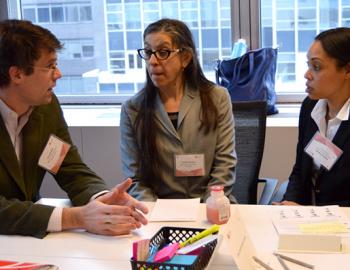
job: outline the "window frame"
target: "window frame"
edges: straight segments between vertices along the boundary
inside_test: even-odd
[[[235,40],[241,38],[246,40],[248,48],[251,50],[261,48],[260,15],[260,0],[231,0],[231,18],[233,18],[231,21],[231,25],[233,40],[233,44]],[[277,103],[299,103],[306,97],[306,93],[300,92],[288,92],[278,93],[277,91]],[[249,20],[245,19],[249,17]]]

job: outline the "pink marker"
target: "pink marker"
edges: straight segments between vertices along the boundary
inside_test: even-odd
[[[154,258],[154,262],[158,262],[159,263],[164,262],[169,260],[174,256],[176,252],[179,248],[179,243],[173,243],[175,244],[171,244],[163,248],[157,252]]]

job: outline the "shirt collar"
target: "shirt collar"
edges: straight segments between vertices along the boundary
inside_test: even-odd
[[[338,113],[336,117],[342,121],[350,120],[349,119],[350,103],[350,97],[345,103],[341,109]]]
[[[18,119],[18,117],[17,113],[10,109],[6,103],[0,98],[0,113],[5,123],[9,121],[9,119]]]
[[[323,122],[321,121],[326,119],[325,118],[327,111],[327,100],[323,99],[320,99],[316,104],[311,113],[311,116],[313,120],[317,123]]]
[[[311,117],[316,121],[314,122],[320,122],[321,118],[325,119],[327,111],[327,100],[325,99],[320,99],[316,104],[314,108],[311,113]],[[340,120],[340,121],[344,121],[349,120],[350,104],[350,97],[344,104],[338,113],[337,112],[336,118]]]
[[[0,113],[5,123],[6,123],[9,121],[18,121],[18,114],[14,111],[0,98]],[[33,108],[30,108],[27,112],[20,117],[21,118],[22,118],[26,123],[29,118],[29,117],[33,110]]]

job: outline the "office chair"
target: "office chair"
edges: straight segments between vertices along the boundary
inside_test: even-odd
[[[267,105],[265,101],[249,101],[247,102],[233,102],[232,105],[233,113],[235,121],[235,139],[236,143],[235,147],[237,155],[236,176],[236,181],[233,187],[233,194],[239,203],[244,204],[257,204],[257,191],[259,182],[263,182],[265,183],[263,191],[258,204],[269,204],[278,182],[277,179],[258,179],[264,148],[265,139],[266,121]]]
[[[280,202],[284,199],[283,198],[288,186],[289,180],[286,180],[282,182],[279,186],[277,191],[273,196],[271,200],[271,202]]]

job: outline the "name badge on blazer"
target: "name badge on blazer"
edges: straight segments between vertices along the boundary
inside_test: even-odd
[[[38,165],[54,174],[56,174],[58,171],[71,145],[65,142],[59,138],[54,135],[51,135],[39,159]]]
[[[330,170],[341,155],[342,155],[343,151],[322,134],[321,133],[317,131],[304,150],[307,154],[311,156],[315,161],[319,163],[328,170]]]
[[[196,176],[203,176],[205,172],[204,161],[204,154],[185,154],[183,155],[175,155],[175,176],[179,177]]]

